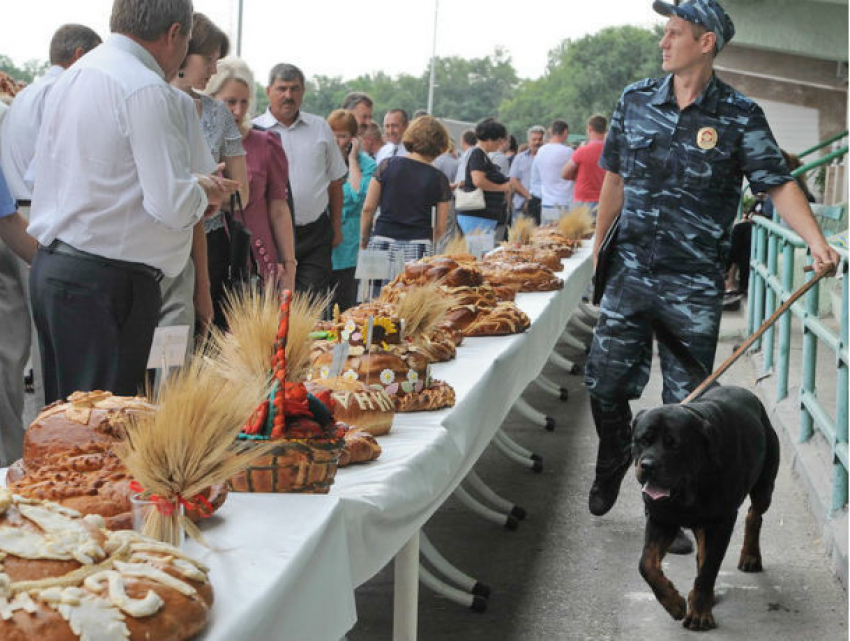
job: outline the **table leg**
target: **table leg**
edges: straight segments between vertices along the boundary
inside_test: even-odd
[[[418,529],[410,539],[397,554],[394,561],[394,606],[393,641],[416,641],[417,635],[418,601],[419,571],[419,532]]]

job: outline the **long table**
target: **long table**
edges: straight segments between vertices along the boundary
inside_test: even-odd
[[[518,295],[516,301],[533,323],[524,334],[464,339],[455,360],[432,366],[432,375],[453,385],[456,393],[456,406],[439,411],[396,414],[391,433],[379,439],[383,452],[377,462],[340,469],[329,495],[272,495],[231,493],[221,511],[201,525],[212,550],[188,541],[187,552],[210,566],[215,596],[211,623],[201,638],[207,641],[242,639],[274,639],[288,641],[339,641],[356,623],[354,589],[375,575],[404,548],[415,561],[417,533],[469,472],[526,386],[538,375],[591,279],[590,249],[584,248],[563,263],[563,290]],[[400,586],[415,596],[415,563]]]

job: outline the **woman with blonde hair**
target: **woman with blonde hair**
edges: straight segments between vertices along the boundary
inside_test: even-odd
[[[252,253],[258,268],[258,275],[265,281],[272,279],[282,288],[294,290],[296,265],[292,219],[287,199],[288,163],[279,138],[276,134],[252,127],[250,117],[254,101],[254,77],[246,63],[239,58],[229,57],[219,61],[217,73],[211,77],[204,91],[227,106],[241,134],[242,144],[245,150],[251,195],[244,209],[245,223],[252,234]]]
[[[408,152],[407,156],[395,156],[382,161],[370,183],[361,218],[361,247],[389,252],[392,265],[399,254],[405,262],[433,254],[433,248],[445,231],[452,194],[447,177],[432,165],[433,160],[448,150],[450,137],[445,127],[434,116],[424,115],[414,119],[405,132],[402,141]],[[379,205],[381,212],[372,234],[372,219]]]

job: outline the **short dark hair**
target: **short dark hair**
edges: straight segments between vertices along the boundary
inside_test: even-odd
[[[607,120],[603,115],[595,114],[589,118],[587,123],[591,130],[599,134],[604,134],[607,129]]]
[[[51,65],[59,65],[63,66],[71,62],[77,49],[80,48],[86,53],[101,44],[102,40],[96,32],[87,26],[76,24],[64,24],[54,33],[50,44],[49,57]]]
[[[498,140],[507,137],[507,131],[504,125],[494,118],[490,117],[482,120],[476,125],[475,132],[476,138],[481,141],[494,140]]]
[[[306,87],[305,78],[304,74],[297,66],[286,63],[279,63],[272,68],[269,75],[269,81],[268,85],[271,86],[277,79],[286,82],[290,82],[294,80],[300,81],[302,87]]]
[[[477,143],[477,139],[476,134],[474,129],[468,129],[462,132],[461,138],[463,142],[469,146],[473,146]]]
[[[363,92],[349,92],[344,98],[341,107],[343,109],[351,111],[360,103],[365,103],[368,107],[373,108],[374,104],[373,99],[367,94]]]
[[[406,110],[399,108],[395,108],[393,109],[389,109],[384,116],[392,114],[397,113],[401,115],[402,125],[407,125],[410,119]]]
[[[509,150],[514,152],[515,153],[517,152],[518,148],[518,142],[516,138],[513,134],[510,134],[508,138],[509,148]]]
[[[569,130],[569,124],[564,120],[560,119],[556,119],[552,123],[550,128],[552,135],[559,136],[563,134]]]
[[[216,55],[218,59],[227,56],[230,44],[228,36],[203,13],[195,12],[193,16],[193,22],[192,33],[188,48],[187,55],[197,54],[202,55]]]
[[[147,42],[152,42],[157,40],[168,31],[175,22],[180,25],[182,33],[189,34],[192,26],[193,5],[191,0],[114,0],[110,21],[110,31],[133,36]]]

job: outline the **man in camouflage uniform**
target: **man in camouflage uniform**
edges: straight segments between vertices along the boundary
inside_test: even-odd
[[[807,201],[789,173],[760,106],[719,80],[713,73],[713,57],[734,35],[733,23],[715,0],[686,0],[677,6],[656,0],[652,8],[669,19],[661,42],[666,78],[642,80],[626,88],[614,112],[600,165],[607,170],[600,197],[594,254],[617,215],[621,213],[620,228],[586,370],[586,383],[599,439],[595,481],[590,491],[589,508],[594,515],[603,515],[614,505],[623,476],[631,463],[631,414],[628,401],[639,398],[649,377],[652,349],[651,319],[661,321],[691,351],[708,373],[712,370],[722,308],[725,260],[744,175],[755,192],[767,191],[788,224],[809,244],[817,269],[828,269],[838,264],[838,257],[821,234]],[[681,401],[697,384],[662,344],[659,348],[664,383],[663,402]]]

